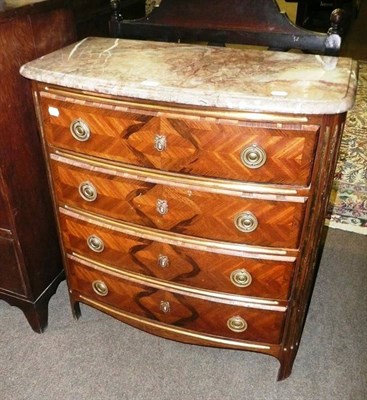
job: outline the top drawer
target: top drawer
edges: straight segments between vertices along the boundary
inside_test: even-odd
[[[60,148],[140,166],[209,177],[216,177],[251,182],[260,182],[296,185],[309,185],[318,133],[318,126],[299,125],[291,129],[281,125],[229,120],[216,120],[212,118],[192,117],[178,113],[172,114],[155,111],[136,110],[103,104],[83,102],[70,99],[62,100],[45,97],[41,97],[41,103],[45,134],[49,144]]]

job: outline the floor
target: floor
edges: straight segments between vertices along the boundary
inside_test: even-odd
[[[367,237],[329,228],[314,293],[301,344],[291,377],[280,383],[275,381],[278,364],[275,359],[259,354],[192,346],[161,339],[132,328],[85,306],[82,307],[82,317],[76,322],[71,316],[66,286],[63,282],[50,303],[50,317],[48,329],[43,335],[33,334],[20,310],[0,301],[0,400],[87,400],[94,398],[105,400],[245,400],[367,400],[367,289]],[[343,43],[342,55],[367,61],[367,5],[365,0]],[[284,3],[290,17],[295,11],[295,3]]]

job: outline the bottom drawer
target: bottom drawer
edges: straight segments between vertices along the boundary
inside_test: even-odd
[[[90,298],[142,317],[198,332],[236,339],[254,341],[273,344],[280,343],[285,315],[284,312],[251,308],[238,305],[226,304],[171,292],[147,286],[146,284],[129,281],[115,274],[85,265],[78,261],[68,259],[68,279],[71,290]]]

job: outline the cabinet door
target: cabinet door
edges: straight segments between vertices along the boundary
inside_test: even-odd
[[[1,172],[0,170],[0,230],[4,229],[9,230],[10,230],[10,224],[9,211],[7,205],[7,200],[6,189]]]
[[[18,295],[26,295],[25,285],[23,281],[21,271],[18,269],[20,268],[17,257],[14,245],[13,240],[10,239],[0,238],[0,291],[4,290],[15,293]]]

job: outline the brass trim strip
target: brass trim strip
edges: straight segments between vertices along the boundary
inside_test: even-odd
[[[298,250],[274,248],[246,245],[227,242],[221,242],[208,239],[199,238],[163,231],[157,229],[144,227],[125,222],[117,221],[109,218],[103,217],[80,210],[75,209],[66,205],[61,205],[58,212],[83,221],[92,223],[105,228],[112,229],[125,234],[139,237],[154,241],[166,243],[181,247],[185,247],[199,250],[250,258],[290,262],[294,262],[298,254]]]
[[[269,350],[272,348],[267,345],[263,345],[246,342],[240,342],[235,340],[218,338],[211,336],[186,330],[182,328],[178,328],[164,324],[150,321],[142,317],[138,317],[114,308],[112,308],[90,299],[82,295],[78,295],[79,299],[88,305],[95,307],[95,308],[103,310],[108,313],[121,316],[129,320],[138,322],[155,328],[190,337],[207,341],[209,342],[254,349]]]
[[[274,185],[273,187],[269,185],[249,184],[236,181],[233,182],[219,179],[205,178],[197,176],[185,175],[158,170],[157,171],[140,167],[128,167],[123,164],[112,162],[113,161],[106,162],[94,159],[87,156],[81,156],[64,151],[57,150],[50,154],[50,158],[56,161],[81,168],[121,177],[127,179],[140,180],[157,184],[163,184],[168,186],[179,187],[195,190],[225,194],[234,196],[255,198],[269,200],[303,203],[307,202],[307,197],[301,196],[289,196],[293,194],[297,195],[297,189],[279,188],[280,185]]]
[[[243,307],[261,309],[281,312],[285,312],[288,308],[285,306],[280,306],[278,301],[265,299],[256,297],[252,297],[218,292],[181,285],[156,278],[145,276],[124,270],[120,270],[114,267],[88,258],[73,252],[72,254],[67,254],[68,258],[82,264],[102,272],[108,271],[113,276],[137,283],[147,285],[158,289],[165,290],[179,294],[193,296],[200,299],[239,306]]]
[[[151,111],[159,113],[184,114],[191,116],[199,116],[222,119],[232,119],[242,121],[254,121],[294,123],[307,123],[309,119],[305,116],[297,116],[255,112],[237,111],[222,109],[213,110],[205,108],[202,109],[197,106],[193,106],[177,105],[173,106],[162,103],[154,104],[137,99],[131,100],[122,98],[117,100],[99,93],[98,96],[81,90],[82,93],[77,93],[71,89],[69,90],[60,89],[52,86],[45,86],[44,91],[40,90],[40,95],[46,97],[51,98],[50,94],[66,97],[80,99],[84,101],[106,103],[117,106]]]

